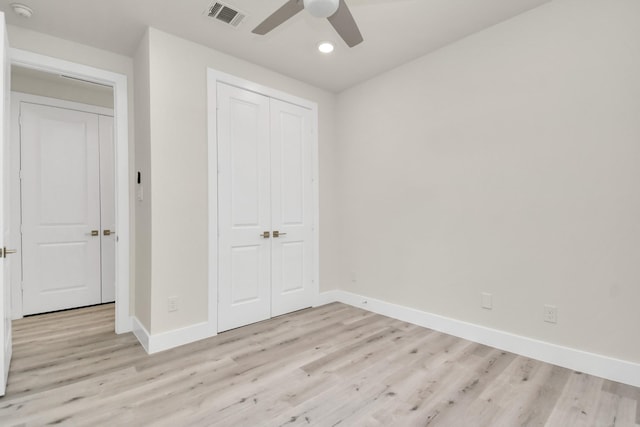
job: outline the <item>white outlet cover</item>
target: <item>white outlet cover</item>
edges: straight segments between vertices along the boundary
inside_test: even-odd
[[[546,305],[544,306],[543,315],[543,320],[548,323],[553,323],[553,324],[557,323],[557,307],[550,305]]]

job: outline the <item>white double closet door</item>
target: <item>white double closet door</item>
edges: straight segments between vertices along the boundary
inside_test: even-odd
[[[113,118],[92,113],[26,102],[20,102],[22,250],[22,306],[24,315],[78,307],[115,301],[115,257],[113,159]]]
[[[219,254],[218,331],[224,331],[311,306],[314,301],[313,273],[314,265],[314,212],[312,154],[312,114],[309,109],[218,82],[217,90],[218,172],[218,188]]]

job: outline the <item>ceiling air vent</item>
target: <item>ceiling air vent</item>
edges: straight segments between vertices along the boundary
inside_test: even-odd
[[[237,27],[243,20],[246,16],[246,14],[238,10],[223,3],[216,1],[210,6],[206,12],[209,17],[214,18],[227,24]]]

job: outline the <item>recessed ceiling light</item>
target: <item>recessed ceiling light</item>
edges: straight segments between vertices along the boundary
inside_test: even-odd
[[[25,18],[30,18],[33,14],[33,10],[29,7],[23,4],[17,3],[12,3],[11,6],[14,12],[19,16]]]
[[[334,50],[334,46],[332,43],[328,42],[322,42],[318,44],[318,50],[323,53],[327,54],[333,52]]]

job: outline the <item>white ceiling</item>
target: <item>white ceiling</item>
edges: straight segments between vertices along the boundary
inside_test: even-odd
[[[126,55],[132,56],[147,26],[151,26],[263,66],[329,91],[338,92],[448,44],[545,3],[549,0],[346,0],[366,41],[350,50],[325,19],[315,19],[304,11],[265,36],[254,35],[250,31],[286,1],[284,0],[221,0],[247,13],[247,17],[237,29],[205,16],[204,12],[212,4],[211,0],[0,0],[0,9],[5,11],[7,23]],[[17,16],[12,12],[10,4],[18,1],[29,6],[36,12],[29,20]],[[332,55],[323,55],[317,52],[316,44],[324,40],[334,41],[337,47]]]

